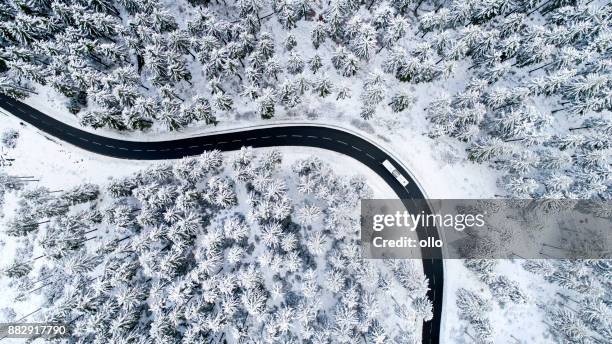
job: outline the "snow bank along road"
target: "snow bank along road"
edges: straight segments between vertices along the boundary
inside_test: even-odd
[[[424,195],[405,169],[386,152],[371,142],[348,132],[328,127],[304,125],[291,125],[275,126],[199,136],[165,141],[134,141],[110,138],[94,134],[75,128],[44,114],[36,109],[4,95],[0,94],[0,106],[22,120],[46,133],[87,151],[115,158],[145,160],[174,159],[200,154],[205,150],[218,149],[222,151],[239,150],[242,146],[263,147],[286,146],[306,146],[326,149],[350,156],[364,164],[375,172],[392,188],[399,198],[404,199],[404,203],[408,209],[413,208],[410,199],[423,199]],[[429,281],[430,288],[428,295],[433,302],[433,319],[423,324],[423,343],[438,343],[442,311],[443,289],[443,263],[441,259],[422,259],[424,272]],[[381,164],[384,160],[389,160],[410,182],[405,189]],[[427,233],[417,232],[420,239],[429,236],[438,238],[438,233],[434,231]],[[440,248],[426,248],[431,251],[426,256],[441,256]]]

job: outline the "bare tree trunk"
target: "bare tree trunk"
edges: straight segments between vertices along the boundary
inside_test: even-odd
[[[536,68],[529,71],[527,72],[530,73],[531,73],[546,67],[554,63],[554,61],[547,63],[541,66]]]
[[[413,11],[413,13],[418,19],[418,10],[420,6],[421,6],[424,1],[425,0],[419,0],[419,1],[417,5]]]
[[[528,16],[535,12],[539,10],[552,1],[553,0],[548,0],[546,1],[539,6],[538,6],[534,9],[526,14],[526,16]]]

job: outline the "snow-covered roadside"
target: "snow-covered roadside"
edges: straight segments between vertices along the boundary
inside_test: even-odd
[[[35,97],[31,97],[24,102],[45,113],[52,113],[57,119],[86,131],[100,135],[127,140],[144,141],[152,141],[183,138],[225,131],[241,130],[257,126],[292,124],[332,125],[355,133],[371,140],[397,156],[421,185],[429,198],[438,199],[494,198],[500,191],[496,184],[498,174],[486,166],[467,161],[464,152],[458,150],[456,141],[452,145],[443,138],[434,140],[422,135],[426,131],[427,121],[421,116],[405,114],[400,117],[390,113],[382,113],[378,121],[387,125],[373,125],[369,122],[355,119],[347,114],[351,109],[341,109],[329,103],[330,110],[324,117],[308,118],[308,111],[302,112],[302,115],[292,114],[281,115],[271,120],[259,120],[247,119],[221,122],[217,127],[203,126],[193,126],[177,132],[119,132],[106,129],[95,130],[88,127],[81,127],[76,119],[55,99],[50,102],[42,101]],[[398,119],[397,125],[393,126],[388,122],[392,119]]]
[[[17,147],[9,152],[16,160],[12,166],[6,168],[7,172],[18,175],[26,174],[33,175],[43,184],[51,188],[59,187],[64,188],[85,182],[99,183],[112,177],[126,176],[151,164],[151,161],[126,160],[111,158],[87,152],[51,137],[47,138],[31,126],[23,127],[19,125],[19,119],[7,115],[6,120],[0,123],[0,132],[10,128],[19,130],[20,136]],[[358,161],[339,153],[322,149],[305,147],[277,147],[283,154],[283,165],[287,168],[296,161],[314,155],[319,157],[332,166],[337,174],[358,174],[366,176],[376,198],[393,198],[394,194],[392,190],[380,177]],[[269,148],[259,148],[255,151],[268,152]],[[194,134],[183,133],[186,137]],[[36,171],[41,171],[40,175],[36,175]],[[233,153],[229,153],[231,159]]]
[[[117,159],[109,158],[81,150],[53,137],[46,136],[29,125],[25,127],[21,126],[17,118],[7,115],[0,124],[0,131],[12,128],[18,130],[20,134],[16,148],[9,151],[8,155],[15,159],[12,165],[4,168],[7,173],[20,176],[26,175],[40,180],[39,184],[54,189],[62,189],[86,182],[100,183],[115,175],[128,175],[150,164],[145,161],[132,161],[128,162]]]

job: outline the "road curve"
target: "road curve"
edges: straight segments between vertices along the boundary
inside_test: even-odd
[[[345,131],[333,128],[310,125],[285,125],[198,136],[173,140],[153,141],[134,141],[111,138],[98,135],[72,127],[6,95],[0,94],[0,106],[15,116],[48,134],[87,151],[115,158],[141,160],[151,160],[174,159],[200,154],[206,150],[217,149],[223,151],[239,150],[242,146],[263,147],[288,146],[305,146],[326,149],[347,155],[363,163],[379,175],[394,191],[409,209],[413,207],[409,199],[421,199],[425,198],[421,190],[400,163],[379,147],[367,140]],[[443,293],[443,263],[441,259],[422,259],[424,272],[429,281],[430,289],[427,296],[433,301],[433,319],[423,324],[422,338],[424,343],[439,343]],[[410,182],[405,189],[399,183],[381,164],[385,159],[391,161],[395,166]],[[428,237],[440,238],[436,230],[417,231],[419,238]],[[428,256],[442,257],[442,251],[437,248],[431,248]]]

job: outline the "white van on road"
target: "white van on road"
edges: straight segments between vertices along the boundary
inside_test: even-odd
[[[402,186],[406,187],[409,183],[407,179],[396,169],[390,161],[386,160],[384,160],[382,164],[400,183]]]

